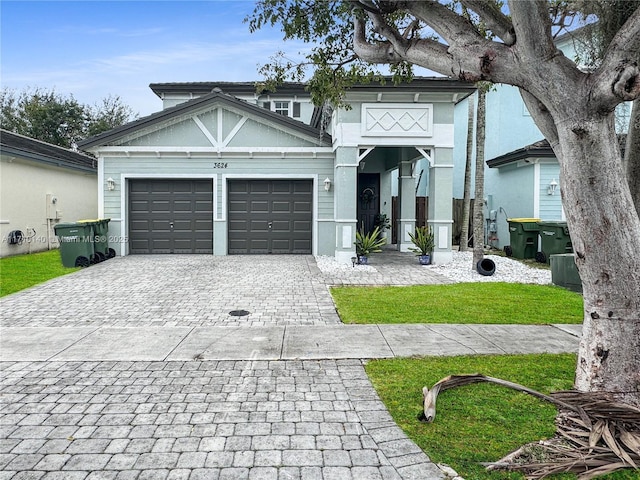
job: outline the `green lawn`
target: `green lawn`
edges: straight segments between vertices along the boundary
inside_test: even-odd
[[[467,480],[523,480],[523,476],[515,473],[495,472],[489,473],[478,463],[496,461],[526,443],[550,437],[554,432],[555,407],[534,397],[492,384],[475,384],[441,392],[437,400],[437,413],[434,423],[422,423],[416,419],[422,408],[422,386],[430,387],[439,380],[451,374],[479,373],[512,381],[545,393],[572,388],[577,356],[570,354],[554,355],[553,354],[508,356],[469,356],[440,358],[376,360],[366,364],[366,370],[372,382],[394,419],[407,435],[427,453],[434,462],[448,464]],[[601,478],[631,480],[640,478],[640,473],[626,470]],[[571,474],[549,478],[576,479]]]
[[[504,283],[461,283],[455,284],[397,287],[335,287],[330,289],[342,321],[349,324],[453,323],[470,324],[523,324],[582,323],[583,303],[581,295],[556,286]]]
[[[0,259],[0,296],[4,296],[30,287],[56,277],[76,271],[79,268],[67,268],[63,267],[58,249],[44,252],[7,257]]]

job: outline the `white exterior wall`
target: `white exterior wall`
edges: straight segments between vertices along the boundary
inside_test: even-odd
[[[97,218],[98,212],[97,178],[94,174],[49,166],[35,162],[9,159],[3,155],[0,166],[0,257],[46,250],[58,246],[53,229],[54,224],[73,222],[80,220]],[[7,240],[9,232],[14,230],[21,230],[25,236],[32,237],[19,245],[9,245]],[[47,194],[56,199],[56,204],[51,203],[47,209]],[[47,222],[47,212],[54,218]]]

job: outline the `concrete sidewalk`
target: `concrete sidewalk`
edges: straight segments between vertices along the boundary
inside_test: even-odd
[[[3,328],[0,335],[0,361],[165,361],[216,360],[279,360],[362,359],[419,356],[448,356],[478,354],[560,353],[577,351],[581,325],[506,325],[410,324],[406,325],[352,325],[244,327],[41,327],[15,327]]]

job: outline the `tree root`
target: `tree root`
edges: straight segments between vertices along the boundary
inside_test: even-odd
[[[528,444],[511,453],[500,460],[487,466],[488,470],[502,469],[521,472],[530,480],[541,479],[553,473],[576,473],[579,480],[587,480],[625,468],[640,469],[640,409],[617,402],[601,393],[586,393],[575,391],[562,391],[546,395],[518,384],[479,374],[449,376],[436,383],[431,389],[423,388],[424,405],[419,420],[431,422],[435,419],[437,397],[440,391],[474,383],[486,382],[498,384],[536,397],[554,404],[558,409],[556,420],[556,436],[550,440]]]

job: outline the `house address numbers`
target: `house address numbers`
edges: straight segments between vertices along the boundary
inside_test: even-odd
[[[214,162],[213,166],[217,169],[225,169],[228,167],[228,163],[226,162]]]

